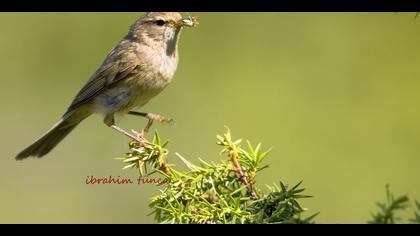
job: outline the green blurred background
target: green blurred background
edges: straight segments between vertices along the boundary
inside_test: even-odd
[[[414,19],[415,13],[190,13],[200,18],[199,28],[185,30],[180,41],[180,64],[172,84],[142,110],[175,118],[176,122],[173,126],[155,125],[163,138],[170,140],[169,148],[194,161],[198,158],[217,161],[219,148],[215,144],[215,135],[224,131],[224,125],[229,125],[235,137],[263,143],[266,148],[273,146],[273,151],[266,161],[271,167],[261,174],[258,180],[260,185],[276,183],[280,180],[293,184],[303,179],[307,194],[316,196],[301,203],[313,213],[320,211],[317,223],[362,223],[367,221],[375,207],[374,202],[384,199],[385,184],[390,183],[392,191],[420,199],[420,78],[420,19]],[[1,110],[0,209],[0,223],[153,223],[148,206],[149,198],[159,192],[157,186],[92,186],[83,184],[87,175],[106,176],[136,177],[136,171],[122,171],[120,162],[112,159],[127,151],[126,138],[103,125],[100,115],[87,119],[51,153],[43,159],[15,162],[14,155],[51,127],[60,117],[81,87],[141,13],[0,13]],[[143,127],[147,121],[134,117],[119,119],[119,124],[126,129]],[[402,216],[412,216],[410,211]]]

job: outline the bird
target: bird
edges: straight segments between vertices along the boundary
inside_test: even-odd
[[[148,12],[140,17],[132,24],[127,33],[109,53],[101,65],[79,91],[62,117],[55,125],[37,140],[16,155],[15,160],[23,160],[29,157],[41,158],[47,154],[84,120],[93,114],[103,114],[103,123],[133,140],[139,141],[142,135],[149,129],[153,122],[168,123],[173,120],[156,114],[136,111],[165,89],[170,83],[177,69],[179,59],[178,44],[181,32],[184,27],[194,27],[198,25],[197,17],[188,17],[184,18],[180,12]],[[136,132],[130,133],[116,125],[115,116],[128,114],[148,118],[148,123],[140,135]]]

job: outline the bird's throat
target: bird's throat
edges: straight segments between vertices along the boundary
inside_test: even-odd
[[[173,31],[173,32],[166,42],[166,55],[172,57],[176,56],[177,51],[177,47],[180,34],[181,29],[180,28]]]

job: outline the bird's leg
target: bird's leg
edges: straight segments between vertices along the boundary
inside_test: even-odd
[[[146,126],[142,131],[140,135],[144,135],[145,132],[148,132],[154,121],[156,121],[160,123],[172,123],[173,121],[173,119],[164,117],[163,116],[151,113],[147,113],[132,111],[131,110],[128,114],[137,116],[141,116],[147,118],[148,120],[148,122]]]
[[[109,126],[118,132],[122,133],[123,134],[131,139],[135,141],[141,142],[142,140],[141,136],[137,136],[137,135],[135,136],[129,133],[123,129],[119,127],[114,124],[114,125]]]
[[[112,115],[107,115],[104,120],[104,123],[108,126],[112,128],[118,132],[121,133],[126,136],[135,141],[141,142],[142,140],[142,136],[138,136],[136,132],[136,136],[133,135],[129,133],[123,129],[115,125],[115,121],[113,113]]]

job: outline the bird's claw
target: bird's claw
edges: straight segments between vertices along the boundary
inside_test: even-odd
[[[136,138],[136,141],[140,142],[138,143],[144,142],[145,138],[144,135],[145,137],[145,130],[143,129],[140,133],[134,130],[132,130],[132,132]]]
[[[149,113],[148,113],[146,117],[148,119],[148,123],[145,128],[144,128],[142,132],[144,133],[148,132],[154,121],[161,123],[173,124],[174,122],[175,121],[171,118],[167,118],[160,115]]]
[[[148,120],[153,122],[155,121],[161,123],[167,123],[169,124],[174,122],[175,121],[171,118],[167,118],[160,115],[150,113],[147,115],[147,119],[150,119]]]

